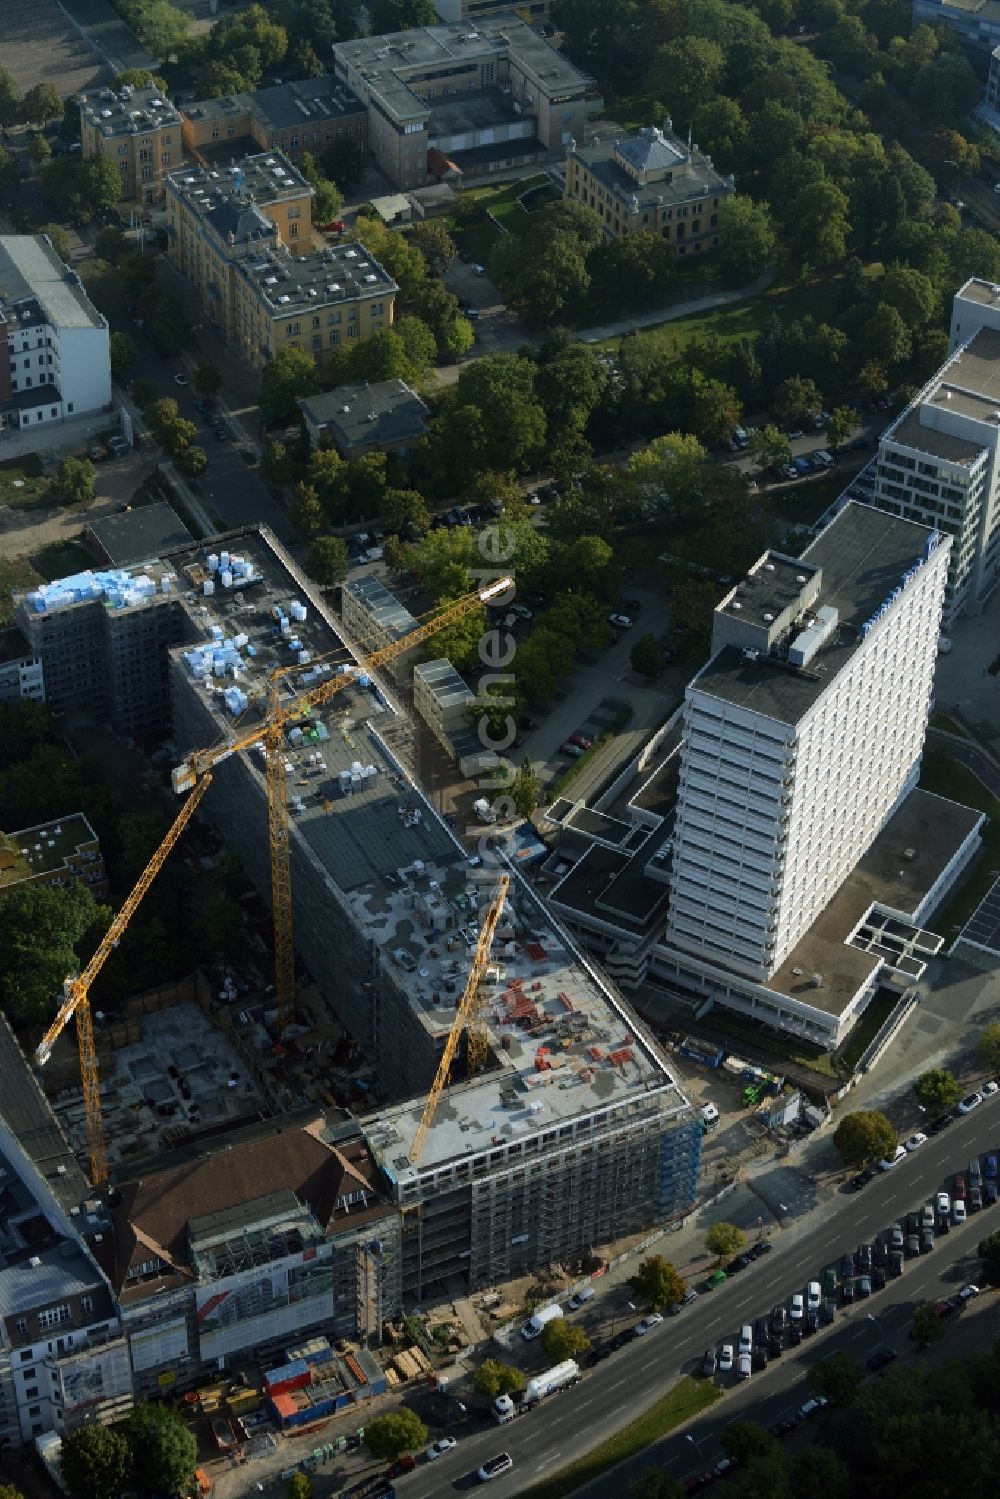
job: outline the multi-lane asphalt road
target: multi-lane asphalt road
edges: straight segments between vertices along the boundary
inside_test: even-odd
[[[612,1434],[653,1402],[678,1374],[699,1369],[706,1347],[735,1339],[741,1324],[763,1315],[818,1276],[824,1267],[923,1203],[954,1171],[966,1171],[970,1159],[1000,1144],[1000,1095],[993,1096],[857,1194],[845,1192],[837,1216],[801,1233],[790,1230],[776,1236],[773,1252],[642,1339],[636,1340],[587,1373],[580,1384],[511,1424],[454,1429],[460,1440],[457,1450],[398,1481],[399,1499],[426,1499],[474,1485],[476,1470],[485,1459],[505,1450],[514,1458],[514,1471],[489,1485],[497,1499],[517,1494]],[[907,1264],[903,1275],[883,1291],[840,1312],[833,1328],[823,1329],[727,1395],[706,1418],[689,1428],[702,1448],[700,1454],[682,1433],[647,1448],[638,1459],[586,1488],[587,1499],[627,1493],[627,1481],[649,1466],[665,1465],[680,1477],[708,1466],[720,1456],[719,1434],[732,1418],[749,1414],[768,1423],[806,1398],[804,1369],[839,1346],[865,1359],[879,1346],[883,1332],[867,1318],[874,1312],[885,1335],[902,1348],[915,1303],[954,1291],[975,1275],[974,1247],[984,1232],[1000,1226],[999,1210],[986,1210],[939,1240],[933,1252]]]

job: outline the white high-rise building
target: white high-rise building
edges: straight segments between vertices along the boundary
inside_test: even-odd
[[[928,714],[951,542],[946,535],[866,506],[850,503],[799,558],[768,552],[715,610],[711,659],[688,687],[666,943],[675,950],[761,983],[770,978],[848,877],[917,779]]]
[[[1000,287],[971,278],[954,297],[949,358],[883,435],[880,442],[874,503],[886,511],[950,533],[954,538],[944,604],[944,622],[948,628],[964,610],[977,611],[1000,577]]]
[[[110,409],[112,400],[108,322],[90,301],[76,272],[64,264],[45,235],[0,235],[0,430],[40,431],[49,423]]]

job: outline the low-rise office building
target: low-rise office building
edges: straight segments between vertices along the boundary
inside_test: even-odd
[[[995,0],[946,0],[912,0],[912,26],[944,24],[957,34],[965,45],[984,51],[990,51],[1000,43],[1000,3]]]
[[[942,621],[947,630],[963,612],[978,613],[1000,578],[1000,429],[996,415],[1000,402],[1000,288],[972,277],[954,297],[949,358],[880,437],[873,502],[881,509],[951,535],[952,541]]]
[[[375,450],[407,457],[427,433],[428,405],[402,379],[393,379],[370,384],[341,386],[297,402],[313,447],[328,438],[344,458],[354,458]]]
[[[562,159],[572,140],[582,138],[586,122],[601,111],[603,102],[592,81],[510,9],[478,19],[475,25],[466,20],[335,44],[334,71],[367,107],[369,143],[380,168],[394,185],[403,189],[421,187],[434,178],[504,170],[526,161]]]
[[[413,668],[413,706],[445,750],[457,764],[462,775],[471,778],[485,771],[495,771],[498,760],[496,751],[488,747],[477,732],[472,714],[477,702],[476,696],[450,662],[443,659],[419,663]]]
[[[565,196],[580,202],[598,213],[609,237],[620,238],[639,231],[652,233],[673,244],[679,256],[713,249],[719,245],[719,211],[723,202],[736,191],[733,175],[723,178],[714,168],[710,157],[674,136],[670,119],[663,128],[647,127],[625,139],[569,148],[566,164]]]
[[[181,113],[184,144],[192,156],[204,166],[226,164],[256,150],[279,150],[294,163],[307,151],[318,157],[321,152],[340,141],[350,141],[366,152],[367,148],[367,110],[354,93],[329,73],[318,77],[286,83],[251,92],[198,101],[182,106]]]
[[[16,625],[0,631],[0,701],[14,701],[26,699],[44,703],[44,671],[40,655],[31,649],[22,631]]]
[[[49,424],[110,409],[112,398],[108,323],[86,296],[78,275],[64,264],[46,235],[0,235],[0,433],[18,428],[23,435],[37,430],[41,441]]]
[[[84,159],[100,156],[113,162],[120,174],[120,202],[150,207],[163,201],[165,176],[183,163],[182,126],[181,116],[168,99],[153,87],[138,88],[124,84],[118,92],[109,87],[87,91],[79,96],[82,155]]]
[[[98,900],[106,895],[108,890],[107,876],[98,838],[84,814],[74,813],[55,821],[0,835],[0,895],[23,884],[63,887],[79,882],[84,883]]]
[[[195,286],[206,315],[259,368],[287,348],[309,351],[319,364],[328,363],[337,345],[366,337],[392,323],[397,285],[360,245],[349,243],[312,251],[311,186],[279,153],[246,157],[238,167],[218,169],[193,168],[167,179],[168,254],[175,265]]]

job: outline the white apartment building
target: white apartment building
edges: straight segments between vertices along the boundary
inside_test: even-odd
[[[950,545],[945,535],[851,504],[798,559],[768,552],[723,600],[715,612],[711,660],[688,686],[667,933],[668,946],[761,983],[770,979],[850,874],[917,779],[927,720]]]
[[[882,509],[954,536],[942,618],[947,629],[963,611],[978,612],[1000,576],[1000,287],[971,278],[954,297],[949,358],[883,435],[878,453],[874,502]]]
[[[45,235],[0,235],[0,430],[43,428],[48,423],[110,409],[112,400],[108,324],[86,295],[77,273],[64,264]]]
[[[22,699],[31,699],[44,703],[45,697],[43,663],[40,655],[31,648],[20,629],[14,626],[0,631],[0,701],[14,701]]]

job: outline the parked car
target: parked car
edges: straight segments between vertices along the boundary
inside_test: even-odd
[[[904,1146],[898,1144],[893,1153],[880,1161],[879,1165],[881,1171],[888,1171],[906,1157],[907,1152]]]
[[[707,1377],[715,1376],[718,1364],[718,1358],[714,1347],[706,1350],[703,1361],[702,1370],[703,1375]]]
[[[967,1186],[964,1174],[958,1173],[953,1177],[953,1198],[965,1200],[967,1193]]]
[[[901,1223],[896,1222],[891,1225],[890,1236],[891,1251],[897,1251],[902,1250],[904,1241],[904,1236]]]
[[[900,1357],[895,1349],[887,1347],[877,1351],[867,1360],[867,1367],[872,1372],[879,1372]]]
[[[853,1278],[855,1271],[855,1260],[853,1255],[849,1252],[845,1252],[842,1257],[840,1269],[840,1273],[841,1279],[848,1279]]]
[[[769,1429],[771,1435],[781,1438],[786,1436],[797,1430],[799,1423],[797,1419],[793,1417],[786,1417],[780,1419],[772,1424]]]
[[[729,1373],[733,1371],[735,1357],[733,1345],[726,1343],[721,1346],[718,1368],[720,1373]]]
[[[634,1329],[636,1336],[642,1337],[663,1323],[664,1319],[662,1315],[658,1313],[651,1313],[636,1324]]]
[[[457,1447],[457,1440],[451,1437],[446,1436],[437,1440],[428,1447],[425,1455],[428,1461],[434,1461]]]
[[[770,1240],[763,1239],[754,1243],[747,1252],[749,1253],[751,1259],[755,1260],[771,1252],[773,1246]]]
[[[749,1267],[752,1261],[749,1255],[745,1254],[740,1254],[733,1259],[726,1267],[727,1275],[734,1275]]]
[[[904,1266],[903,1255],[901,1250],[893,1249],[890,1255],[890,1275],[895,1278],[902,1275]]]
[[[952,1216],[954,1224],[958,1226],[965,1223],[967,1219],[967,1209],[965,1200],[960,1198],[956,1198],[953,1203],[952,1210]]]
[[[998,1179],[998,1162],[997,1155],[993,1153],[987,1153],[983,1159],[983,1169],[982,1174],[986,1181]]]
[[[790,1318],[792,1322],[801,1322],[804,1316],[805,1305],[804,1296],[800,1293],[796,1293],[791,1297],[790,1312]]]
[[[575,759],[580,757],[584,754],[584,750],[577,745],[567,741],[560,745],[560,753]]]
[[[579,730],[569,736],[568,742],[577,745],[581,750],[586,751],[592,747],[593,740],[585,736]]]
[[[633,623],[632,618],[623,614],[614,613],[608,616],[608,621],[614,628],[626,630],[632,628]]]
[[[951,1209],[951,1200],[949,1194],[945,1191],[941,1190],[936,1195],[935,1204],[937,1215],[946,1217],[950,1215]]]
[[[981,1093],[974,1091],[964,1097],[958,1105],[958,1112],[963,1115],[969,1113],[983,1101]]]
[[[771,1319],[771,1326],[772,1334],[779,1335],[783,1335],[787,1322],[787,1315],[785,1305],[778,1305],[773,1308]]]
[[[991,1180],[987,1180],[984,1184],[983,1190],[984,1200],[984,1206],[989,1207],[997,1204],[998,1199],[998,1182]]]
[[[828,1398],[822,1395],[817,1395],[806,1401],[799,1409],[797,1414],[801,1422],[810,1419],[828,1406],[829,1402]]]
[[[908,1139],[905,1143],[905,1150],[910,1153],[914,1152],[927,1141],[928,1136],[922,1132],[917,1132]]]
[[[184,387],[188,385],[189,381],[187,375],[182,372],[176,372],[174,375],[174,382],[179,386]]]
[[[819,1307],[821,1299],[821,1289],[818,1281],[810,1281],[807,1287],[807,1306],[809,1311],[817,1311]]]
[[[974,1185],[970,1187],[968,1202],[968,1210],[972,1212],[981,1210],[983,1203],[982,1189],[980,1185]]]
[[[927,1127],[927,1134],[935,1136],[941,1132],[951,1124],[954,1120],[954,1115],[950,1112],[937,1117]]]

